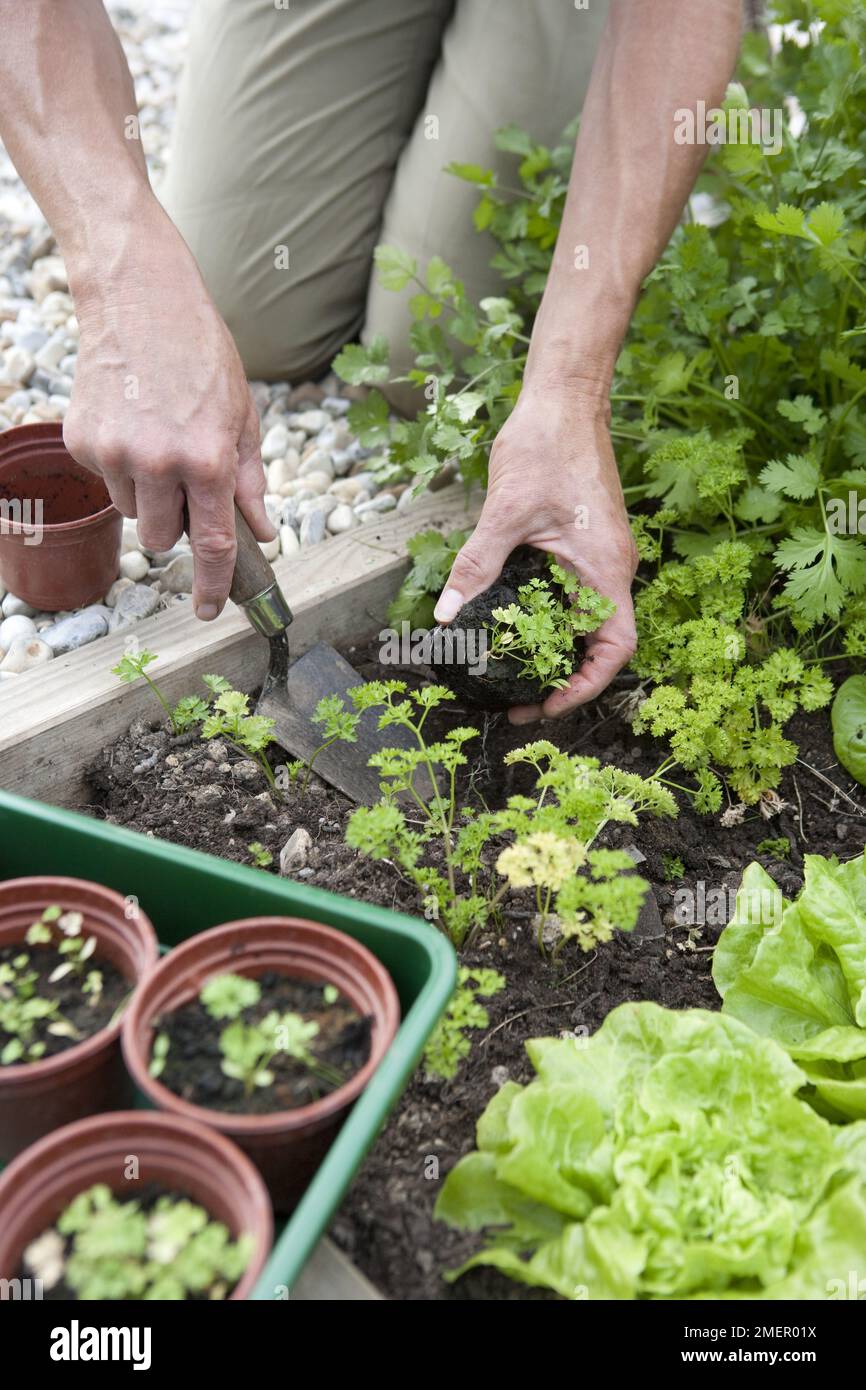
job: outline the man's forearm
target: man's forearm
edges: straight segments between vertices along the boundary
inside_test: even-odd
[[[136,239],[146,238],[152,229],[164,230],[180,243],[150,189],[141,143],[137,133],[135,93],[125,57],[100,0],[0,0],[0,134],[12,159],[57,237],[76,300],[86,299],[95,283],[110,283]]]
[[[534,329],[525,378],[530,387],[560,381],[604,394],[642,281],[660,255],[684,207],[706,153],[704,145],[675,143],[675,112],[703,100],[709,107],[721,103],[736,61],[741,31],[741,0],[613,0],[583,111],[564,215],[548,283]]]

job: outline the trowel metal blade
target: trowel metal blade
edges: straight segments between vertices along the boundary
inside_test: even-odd
[[[274,737],[277,743],[295,757],[308,762],[322,742],[322,729],[311,721],[320,699],[334,693],[345,700],[348,709],[354,708],[346,692],[364,683],[363,679],[333,647],[320,642],[289,666],[285,686],[267,680],[257,712],[275,721]],[[356,742],[338,742],[317,755],[313,771],[355,802],[371,804],[380,797],[379,772],[367,766],[368,757],[386,747],[415,747],[409,731],[394,725],[380,731],[377,726],[380,710],[367,710],[360,717]]]

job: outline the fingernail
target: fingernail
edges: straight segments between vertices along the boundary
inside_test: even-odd
[[[202,621],[207,622],[214,620],[218,615],[218,610],[216,605],[212,603],[202,603],[197,605],[195,610],[197,618]]]
[[[446,623],[452,621],[463,606],[464,602],[463,596],[456,589],[446,588],[440,597],[434,609],[434,616],[439,623]]]

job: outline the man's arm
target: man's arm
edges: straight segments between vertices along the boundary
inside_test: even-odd
[[[608,428],[610,378],[641,284],[669,239],[704,160],[705,146],[676,144],[674,112],[703,100],[710,107],[721,102],[736,61],[741,29],[741,0],[612,0],[582,115],[565,210],[548,281],[533,331],[523,387],[517,405],[491,450],[488,492],[478,527],[457,558],[435,613],[439,621],[451,621],[461,604],[494,582],[509,551],[522,542],[550,551],[617,604],[617,613],[586,641],[589,661],[540,706],[518,707],[510,713],[514,723],[561,715],[600,693],[633,654],[636,638],[631,594],[636,558]],[[587,508],[587,529],[575,529],[576,507]]]
[[[143,544],[156,550],[170,549],[181,533],[183,500],[188,500],[195,565],[194,603],[199,617],[214,618],[228,596],[235,555],[233,505],[235,497],[260,540],[274,535],[264,508],[258,417],[236,349],[203,284],[192,255],[151,191],[137,128],[135,92],[123,52],[100,0],[0,0],[0,134],[17,168],[51,225],[65,261],[80,328],[79,356],[71,404],[63,428],[68,449],[80,462],[102,473],[116,506],[127,516],[136,516]]]

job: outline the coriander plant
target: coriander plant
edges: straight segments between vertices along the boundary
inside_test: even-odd
[[[210,1218],[206,1210],[185,1198],[164,1195],[146,1212],[138,1200],[119,1200],[105,1184],[97,1184],[75,1197],[52,1226],[24,1250],[24,1267],[49,1290],[64,1282],[79,1300],[183,1300],[198,1296],[213,1300],[225,1299],[244,1273],[252,1252],[252,1237],[244,1234],[235,1241],[226,1226]]]
[[[100,1002],[103,988],[102,972],[87,967],[97,945],[95,936],[87,937],[82,932],[84,917],[79,911],[64,911],[60,906],[52,905],[45,908],[39,919],[28,927],[24,941],[31,950],[18,953],[11,961],[0,964],[0,1033],[7,1035],[8,1040],[0,1050],[0,1065],[38,1061],[47,1051],[45,1036],[59,1037],[77,1041],[83,1036],[72,1022],[61,1014],[58,1000],[38,994],[39,975],[30,952],[51,945],[66,959],[47,976],[49,985],[73,974],[80,982],[81,991],[93,1007]]]
[[[296,1013],[271,1010],[264,1017],[250,1021],[241,1017],[247,1010],[255,1008],[261,1001],[261,986],[256,979],[227,972],[210,979],[200,991],[199,999],[212,1019],[218,1021],[229,1020],[228,1026],[220,1034],[221,1069],[225,1075],[242,1083],[247,1098],[258,1089],[272,1086],[276,1078],[271,1066],[277,1057],[291,1058],[305,1067],[311,1075],[332,1089],[342,1086],[345,1078],[340,1070],[315,1056],[310,1045],[320,1032],[316,1020],[306,1020]],[[159,1077],[164,1071],[170,1049],[170,1038],[162,1031],[154,1040],[149,1068],[150,1076]],[[330,994],[333,987],[326,987],[324,1003],[334,1003],[340,994]]]

